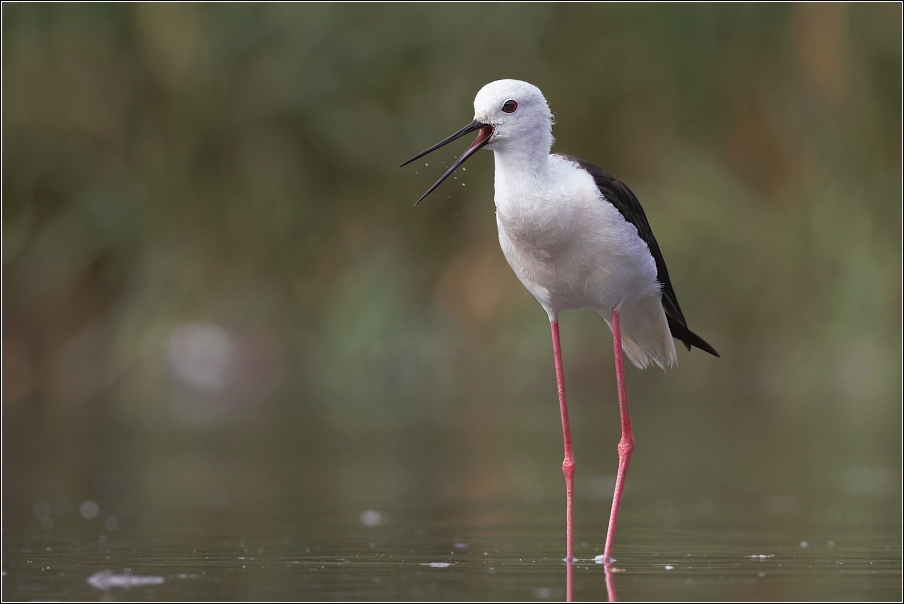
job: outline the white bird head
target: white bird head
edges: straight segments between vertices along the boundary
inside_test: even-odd
[[[474,101],[475,121],[491,126],[493,131],[486,145],[486,149],[501,150],[514,144],[524,147],[538,148],[547,154],[552,144],[551,130],[553,123],[553,116],[545,98],[539,89],[534,85],[518,80],[505,79],[489,83],[478,92]]]
[[[488,83],[477,94],[474,102],[475,114],[474,121],[445,139],[406,161],[403,166],[475,130],[479,130],[478,136],[468,148],[427,192],[417,201],[415,206],[434,190],[475,152],[484,147],[499,152],[515,147],[530,152],[548,154],[553,142],[552,133],[553,116],[544,96],[536,86],[519,80],[505,79]]]

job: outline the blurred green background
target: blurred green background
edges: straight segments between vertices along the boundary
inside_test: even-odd
[[[252,532],[278,519],[377,511],[428,518],[468,514],[469,506],[499,503],[562,514],[561,435],[547,319],[507,266],[495,236],[492,157],[483,152],[415,209],[412,204],[467,142],[399,170],[400,162],[470,122],[474,94],[490,80],[516,77],[540,86],[557,118],[555,150],[585,158],[626,181],[644,204],[690,326],[720,351],[722,359],[681,349],[674,371],[626,369],[637,442],[626,501],[650,500],[660,518],[697,502],[693,488],[708,494],[701,511],[745,501],[767,514],[857,522],[901,532],[901,6],[897,4],[642,5],[386,5],[4,4],[2,9],[3,511],[4,539],[25,539],[84,524],[83,500],[95,501],[107,531],[123,530],[133,518],[179,519],[215,531]],[[577,460],[578,522],[604,524],[619,435],[610,332],[598,315],[585,311],[562,315],[562,335]]]

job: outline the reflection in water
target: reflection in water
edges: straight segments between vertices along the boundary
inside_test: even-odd
[[[604,566],[605,577],[606,581],[606,588],[609,602],[617,602],[617,595],[615,589],[614,579],[613,576],[614,570],[612,567],[611,563],[606,563]]]
[[[611,563],[612,561],[607,561],[605,555],[597,555],[593,560],[595,563],[604,565],[605,581],[608,601],[613,602],[617,601],[617,597],[613,575],[618,569],[613,568]]]
[[[568,557],[564,560],[566,565],[566,601],[569,602],[573,601],[573,583],[574,563],[572,557]]]

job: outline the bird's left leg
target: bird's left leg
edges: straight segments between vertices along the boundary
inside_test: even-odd
[[[552,320],[551,327],[555,366],[564,440],[564,459],[562,468],[566,481],[566,549],[567,553],[566,562],[574,562],[573,533],[573,482],[575,470],[575,462],[572,447],[565,390],[564,374],[559,334],[559,328],[557,320]]]
[[[625,479],[630,462],[634,446],[634,437],[631,427],[627,404],[627,400],[622,353],[622,341],[620,327],[619,312],[615,307],[612,311],[612,325],[617,383],[622,433],[621,439],[618,446],[619,464],[604,552],[604,562],[609,563],[613,562],[612,555],[613,542]]]

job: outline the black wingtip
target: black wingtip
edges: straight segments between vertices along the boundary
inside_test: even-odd
[[[689,351],[694,347],[702,350],[720,359],[721,357],[718,352],[708,343],[696,334],[691,331],[684,325],[680,322],[676,320],[671,316],[667,315],[668,323],[672,336],[682,342]]]
[[[692,346],[696,347],[718,358],[722,358],[714,348],[701,338],[688,330],[688,335],[691,336],[687,339],[683,340],[689,351]]]
[[[689,351],[693,345],[704,352],[707,352],[717,358],[722,358],[716,350],[716,349],[711,346],[702,338],[690,330],[688,328],[686,336],[681,339]]]
[[[697,346],[702,350],[718,358],[721,358],[720,354],[711,346],[707,343],[701,339],[700,342],[703,346]]]

